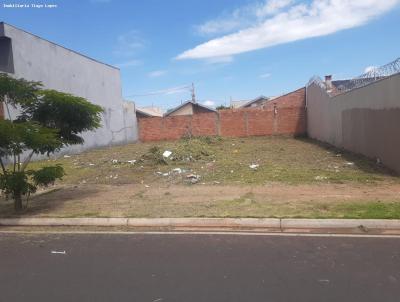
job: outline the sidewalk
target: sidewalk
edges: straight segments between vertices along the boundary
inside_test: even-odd
[[[4,218],[0,220],[0,226],[36,226],[44,227],[67,226],[115,227],[126,227],[150,230],[157,230],[174,231],[178,230],[191,231],[234,231],[267,232],[297,232],[320,233],[400,233],[400,220],[357,219],[303,219],[253,218]]]

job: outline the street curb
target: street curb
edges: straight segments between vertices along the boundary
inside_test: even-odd
[[[99,226],[103,227],[110,226],[119,226],[145,228],[192,229],[220,229],[233,230],[237,229],[248,230],[273,230],[279,232],[292,231],[305,229],[308,230],[344,230],[358,229],[367,230],[400,230],[400,220],[359,219],[290,219],[268,218],[0,218],[0,226]]]

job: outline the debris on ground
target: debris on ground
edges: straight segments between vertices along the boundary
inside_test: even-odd
[[[72,156],[66,155],[62,156],[65,158],[70,158]]]
[[[95,164],[91,163],[89,163],[89,166],[95,166]]]
[[[259,164],[253,164],[249,165],[249,168],[255,170],[259,167]]]
[[[163,155],[162,151],[161,150],[158,146],[152,146],[147,152],[141,156],[140,161],[140,162],[144,163],[145,162],[152,165],[158,165],[162,164],[163,165],[167,165],[168,163]]]
[[[316,176],[314,179],[319,181],[326,180],[329,178],[325,176]]]
[[[164,151],[162,155],[164,156],[162,157],[169,158],[172,153],[171,151],[167,150],[165,151]]]
[[[348,166],[354,166],[354,162],[346,162],[345,165]]]
[[[112,162],[113,164],[117,164],[118,162],[118,160],[117,159],[113,159]]]
[[[64,251],[57,251],[53,250],[52,249],[51,254],[61,254],[65,255],[66,253],[65,249]]]
[[[341,153],[338,153],[334,156],[339,157],[343,156],[342,155]]]
[[[149,185],[145,185],[146,188],[150,188],[150,186]]]
[[[200,175],[193,174],[189,174],[185,177],[191,182],[189,183],[196,184],[200,179]]]
[[[182,169],[180,168],[176,168],[172,170],[172,172],[180,174],[182,173]]]
[[[136,160],[128,160],[127,163],[131,164],[135,164],[136,162]]]

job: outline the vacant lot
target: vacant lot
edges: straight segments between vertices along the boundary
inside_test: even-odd
[[[51,217],[103,217],[107,216],[152,217],[313,217],[400,218],[400,179],[373,160],[340,151],[307,139],[297,139],[286,137],[272,137],[233,139],[203,137],[172,142],[133,144],[102,149],[33,163],[31,168],[58,163],[63,165],[67,173],[63,181],[35,195],[29,202],[29,207],[23,215]],[[2,201],[0,205],[0,216],[13,216],[11,201]],[[171,151],[171,156],[163,157],[164,151]]]

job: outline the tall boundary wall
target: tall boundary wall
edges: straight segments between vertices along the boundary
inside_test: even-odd
[[[143,142],[149,141],[172,140],[179,139],[185,136],[210,136],[217,135],[229,137],[263,136],[272,135],[304,135],[306,132],[305,87],[268,102],[264,109],[256,108],[236,109],[222,110],[217,112],[201,113],[190,115],[160,117],[142,118],[138,118],[139,140]]]
[[[85,143],[81,145],[70,146],[63,149],[61,153],[80,152],[87,149],[116,144],[122,144],[136,141],[138,137],[134,102],[124,102],[122,95],[120,72],[117,68],[88,57],[5,23],[0,22],[0,55],[4,55],[0,60],[0,72],[5,72],[15,78],[22,78],[32,81],[41,81],[46,89],[53,89],[82,97],[93,103],[101,106],[104,110],[101,116],[101,127],[95,130],[82,133]],[[19,113],[18,109],[10,108],[10,116],[6,109],[3,113],[4,118],[13,119]],[[0,107],[4,104],[0,103]]]
[[[400,74],[396,74],[363,87],[332,97],[327,94],[325,90],[315,83],[309,85],[306,92],[307,106],[307,132],[310,137],[353,152],[372,158],[378,158],[386,166],[400,173]]]

